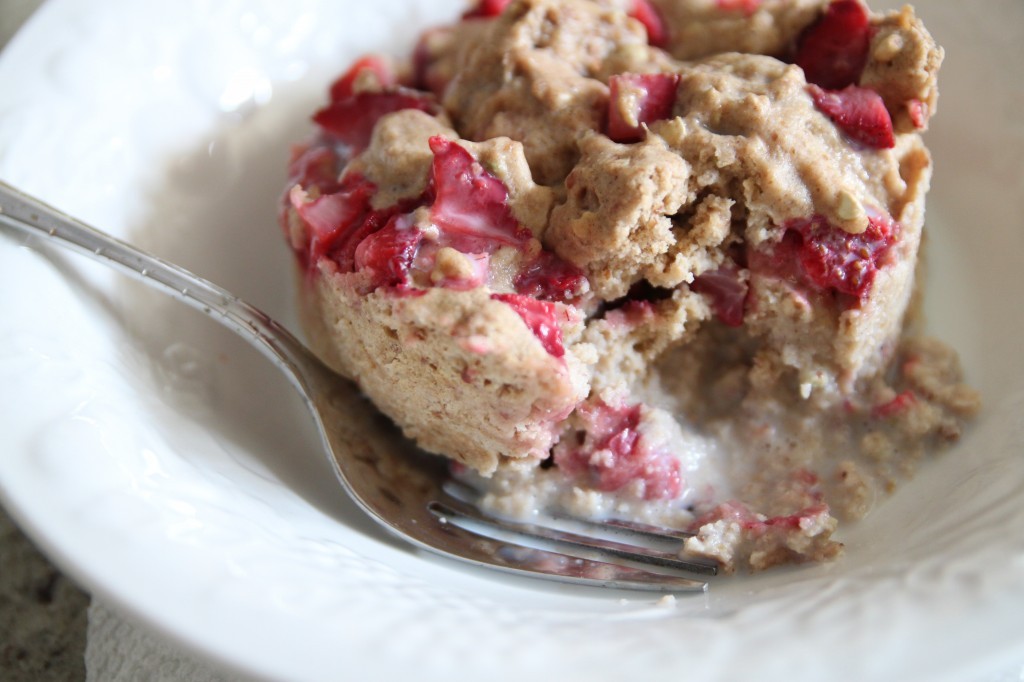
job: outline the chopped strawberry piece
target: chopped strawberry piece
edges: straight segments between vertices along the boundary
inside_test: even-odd
[[[683,482],[679,460],[668,453],[660,452],[658,453],[648,453],[646,460],[640,468],[640,477],[644,482],[644,499],[650,500],[661,499],[673,499],[679,497],[683,488]]]
[[[634,328],[647,323],[654,319],[657,315],[655,307],[650,301],[642,300],[627,300],[618,307],[605,310],[604,319],[610,324],[616,326],[625,325]]]
[[[357,60],[345,73],[332,83],[329,91],[331,101],[340,101],[355,94],[354,88],[357,81],[365,72],[373,75],[382,89],[387,89],[396,85],[397,81],[395,74],[388,62],[378,56],[368,55]]]
[[[339,156],[334,145],[325,140],[318,140],[314,143],[293,148],[290,162],[288,167],[289,187],[295,184],[300,184],[307,191],[315,186],[321,193],[329,193],[337,190],[339,186],[338,179],[342,168],[346,160]]]
[[[800,262],[805,272],[817,285],[863,299],[870,289],[880,267],[886,265],[886,257],[898,235],[894,223],[884,218],[871,218],[867,229],[862,234],[851,234],[828,223],[820,217],[810,222],[800,221],[796,229],[802,235],[803,243],[800,250]]]
[[[307,227],[305,245],[295,247],[304,267],[309,267],[323,258],[328,258],[335,262],[341,272],[352,272],[357,269],[356,254],[357,249],[363,241],[386,226],[394,217],[408,212],[423,202],[421,197],[400,202],[384,209],[373,210],[370,203],[377,190],[377,186],[358,173],[351,173],[344,177],[333,192],[310,198],[304,186],[294,185],[287,196],[289,204],[298,214]]]
[[[292,207],[291,189],[298,185],[305,191],[315,189],[319,195],[336,192],[339,187],[338,177],[345,160],[340,157],[334,144],[322,138],[318,138],[305,144],[292,146],[288,168],[288,181],[278,203],[278,221],[291,241],[289,225],[289,212]],[[304,265],[308,253],[303,252]]]
[[[375,185],[359,175],[352,175],[345,179],[339,191],[310,199],[302,186],[294,185],[289,195],[290,203],[308,227],[308,242],[304,253],[300,254],[308,265],[315,263],[361,227],[370,208],[370,199],[376,191]]]
[[[924,129],[927,125],[929,117],[929,108],[926,103],[918,99],[911,99],[907,104],[907,108],[911,121],[915,128],[920,129]]]
[[[892,120],[883,100],[878,93],[870,89],[852,85],[838,91],[826,91],[813,84],[808,86],[808,90],[817,108],[828,117],[845,133],[851,138],[867,146],[879,149],[895,147],[895,139]]]
[[[308,227],[310,232],[310,248],[314,255],[322,255],[339,235],[343,233],[344,227],[361,218],[365,210],[365,203],[361,199],[359,189],[324,195],[311,199],[299,185],[295,185],[289,195],[291,204]]]
[[[493,18],[501,15],[508,5],[511,4],[512,0],[479,0],[478,4],[472,9],[466,12],[462,16],[463,19],[485,18]]]
[[[602,402],[579,407],[577,413],[584,425],[585,433],[582,443],[573,438],[564,438],[554,450],[554,462],[565,474],[572,477],[589,476],[599,490],[610,492],[618,490],[635,481],[643,482],[643,499],[671,499],[679,496],[683,487],[679,460],[668,453],[649,447],[639,429],[642,413],[642,405],[613,407]]]
[[[898,225],[886,217],[870,217],[867,229],[862,234],[852,234],[832,225],[823,216],[817,215],[809,219],[794,219],[785,224],[786,232],[781,243],[775,247],[770,264],[759,261],[755,268],[785,275],[788,269],[793,278],[817,288],[848,295],[862,301],[866,297],[880,268],[888,265],[888,256],[899,235]]]
[[[773,528],[797,531],[808,525],[814,524],[816,518],[828,513],[829,507],[823,503],[815,503],[793,514],[767,517],[755,513],[740,501],[728,501],[717,506],[697,519],[691,526],[690,530],[697,532],[701,526],[719,521],[728,521],[736,524],[753,537],[758,537]]]
[[[724,324],[737,328],[743,324],[748,287],[735,266],[725,265],[716,270],[705,273],[695,278],[691,286],[693,291],[706,295],[710,298],[712,307],[716,315]]]
[[[355,253],[357,248],[365,238],[373,234],[385,226],[392,217],[402,212],[402,207],[394,206],[383,210],[371,211],[365,214],[364,219],[352,229],[348,230],[344,237],[336,241],[326,256],[332,259],[344,273],[356,270]]]
[[[612,76],[609,80],[610,93],[607,129],[607,135],[617,142],[637,142],[645,137],[644,125],[671,117],[673,110],[680,78],[678,74],[659,73],[661,74],[622,74]]]
[[[870,17],[867,9],[861,0],[833,0],[822,17],[805,31],[799,40],[794,62],[804,70],[807,82],[815,84],[827,89],[837,90],[858,82],[867,60],[870,43]]]
[[[875,406],[872,411],[872,416],[879,418],[889,418],[901,414],[905,412],[918,402],[916,395],[913,391],[908,389],[898,394],[891,400],[885,403]]]
[[[465,254],[489,254],[504,246],[509,246],[522,250],[536,247],[532,233],[515,219],[509,206],[508,189],[501,180],[486,170],[464,147],[441,136],[435,136],[429,141],[434,157],[428,193],[434,195],[430,210],[431,222],[439,228],[438,244],[451,247]],[[587,280],[579,269],[544,249],[524,264],[512,283],[518,293],[546,300],[569,302],[587,291]]]
[[[828,506],[823,503],[817,503],[793,514],[770,517],[761,521],[748,522],[745,526],[748,530],[761,532],[770,528],[781,528],[796,531],[815,523],[815,518],[828,513]]]
[[[663,48],[667,46],[669,38],[667,29],[664,21],[654,6],[647,0],[633,0],[628,15],[643,24],[646,30],[649,44],[654,46]]]
[[[506,303],[516,312],[540,342],[547,352],[557,358],[563,357],[565,352],[563,344],[562,332],[557,320],[558,309],[555,303],[538,300],[529,296],[517,294],[492,294],[490,298]]]
[[[381,92],[360,92],[339,100],[334,101],[314,114],[313,119],[325,132],[351,148],[351,153],[356,154],[362,151],[368,146],[373,130],[380,118],[388,114],[405,109],[416,109],[430,113],[436,113],[438,109],[436,102],[427,94],[416,91],[398,88]]]
[[[369,235],[359,243],[355,251],[354,261],[357,270],[370,272],[371,276],[372,288],[387,287],[402,288],[408,285],[408,274],[416,255],[419,245],[423,238],[422,232],[401,216],[395,216],[384,227]]]
[[[732,12],[741,12],[749,16],[758,10],[761,4],[761,0],[717,0],[717,5],[720,10]]]
[[[526,263],[514,280],[513,285],[518,293],[545,300],[569,302],[577,298],[588,290],[588,281],[580,269],[549,251],[544,250],[539,253],[537,257]]]
[[[462,252],[476,252],[490,250],[500,245],[521,246],[532,237],[532,233],[517,222],[508,206],[508,190],[502,181],[490,173],[463,147],[441,136],[435,136],[428,141],[434,154],[432,169],[432,180],[436,198],[431,209],[432,222],[447,234],[450,245]]]

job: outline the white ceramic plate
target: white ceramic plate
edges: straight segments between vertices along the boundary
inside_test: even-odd
[[[947,50],[941,110],[929,137],[938,165],[929,211],[931,262],[929,310],[933,330],[960,349],[970,378],[985,393],[986,409],[972,432],[861,524],[843,530],[847,556],[834,564],[717,582],[709,594],[657,605],[655,597],[552,585],[482,572],[422,555],[388,539],[340,495],[297,398],[263,358],[200,315],[80,258],[32,247],[6,231],[0,237],[0,498],[57,562],[90,590],[201,655],[247,673],[286,679],[530,679],[639,679],[655,672],[680,679],[901,680],[971,679],[1024,658],[1024,309],[1024,229],[1024,5],[1018,0],[925,0],[919,10]],[[273,218],[289,142],[300,139],[329,79],[355,56],[370,49],[406,51],[419,28],[457,14],[460,0],[426,3],[402,0],[208,3],[55,0],[47,4],[0,57],[0,177],[87,220],[216,281],[290,323],[290,263]]]

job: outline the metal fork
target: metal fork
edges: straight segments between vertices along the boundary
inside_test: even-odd
[[[0,182],[0,223],[114,266],[202,311],[242,336],[285,372],[313,415],[324,449],[346,493],[386,530],[414,545],[446,557],[515,574],[597,586],[675,592],[704,591],[708,583],[692,574],[713,575],[714,565],[679,558],[682,536],[671,531],[613,522],[585,526],[569,521],[552,519],[552,525],[524,524],[493,517],[476,505],[476,491],[453,480],[444,461],[419,451],[362,397],[355,385],[334,373],[288,331],[264,313],[213,284],[180,267],[143,252]]]

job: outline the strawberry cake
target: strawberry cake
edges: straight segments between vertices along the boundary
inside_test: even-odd
[[[980,400],[962,381],[955,352],[915,332],[915,284],[932,160],[921,138],[936,108],[936,78],[943,54],[911,9],[875,14],[857,0],[483,0],[451,24],[426,30],[405,62],[370,56],[359,60],[331,85],[329,102],[313,115],[317,133],[294,150],[279,219],[299,264],[301,319],[315,352],[353,381],[421,448],[450,458],[457,474],[480,489],[493,512],[522,518],[554,510],[596,518],[614,517],[687,529],[686,553],[713,558],[727,571],[833,558],[842,550],[833,534],[839,520],[858,520],[935,448],[957,439]]]

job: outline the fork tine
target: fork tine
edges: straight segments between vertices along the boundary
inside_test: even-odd
[[[551,518],[561,521],[569,521],[576,524],[593,528],[598,531],[610,532],[627,537],[637,537],[660,541],[678,542],[693,537],[694,533],[680,530],[618,519],[606,519],[599,521],[593,521],[584,518],[552,513]],[[448,479],[442,486],[443,491],[458,500],[476,506],[476,501],[480,496],[479,492],[471,486],[455,479]]]
[[[575,533],[539,525],[499,519],[480,512],[477,507],[448,494],[444,503],[436,499],[427,506],[435,516],[447,518],[460,517],[491,528],[578,549],[593,551],[630,561],[706,575],[716,575],[717,567],[712,564],[680,558],[677,554]]]
[[[568,520],[597,529],[608,531],[627,537],[639,537],[662,541],[670,541],[679,542],[695,536],[695,534],[691,532],[617,519],[607,519],[600,521],[593,521],[581,518],[557,515],[553,518]]]
[[[456,554],[445,552],[435,545],[421,545],[426,549],[438,554],[490,569],[498,569],[517,575],[599,587],[655,592],[698,593],[706,592],[708,584],[701,580],[665,573],[660,573],[634,567],[572,556],[548,550],[539,549],[497,539],[457,525],[444,515],[436,517],[445,527],[445,533],[460,538],[465,546],[474,546],[486,559],[473,559],[464,554]]]

